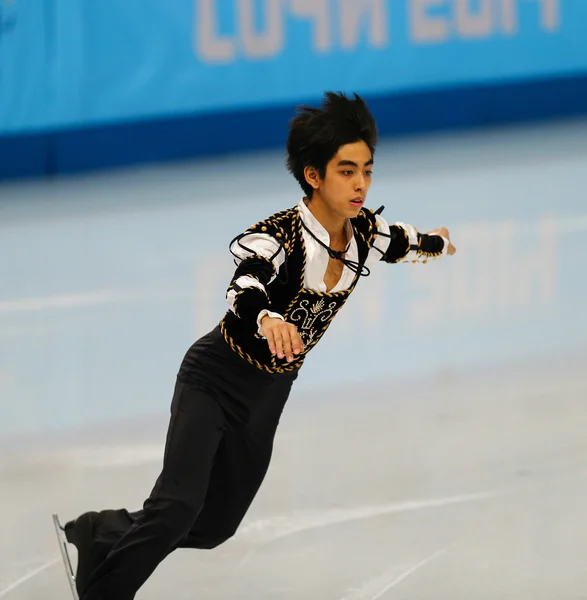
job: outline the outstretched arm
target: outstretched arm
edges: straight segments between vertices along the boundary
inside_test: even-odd
[[[445,228],[436,229],[426,233],[421,233],[411,225],[400,222],[389,225],[381,215],[377,214],[377,235],[369,256],[368,263],[383,261],[388,263],[409,262],[426,262],[439,259],[446,255],[453,255],[457,251],[450,241],[449,231]]]

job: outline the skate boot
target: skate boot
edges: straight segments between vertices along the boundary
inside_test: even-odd
[[[100,562],[93,551],[96,527],[99,519],[99,512],[91,511],[81,515],[76,519],[65,524],[64,531],[67,541],[76,547],[78,554],[77,566],[75,576],[75,585],[79,596],[81,597],[82,593],[91,574]]]

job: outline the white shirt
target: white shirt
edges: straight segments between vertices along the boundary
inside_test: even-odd
[[[329,260],[328,252],[302,227],[304,245],[307,259],[304,274],[304,288],[319,292],[328,292],[324,280]],[[278,253],[280,245],[271,235],[263,233],[251,233],[241,238],[240,242],[255,253],[273,260],[276,274],[285,261],[285,253],[283,249]],[[377,230],[385,235],[377,236],[364,264],[369,265],[379,262],[390,244],[389,234],[390,228],[386,220],[380,215],[376,215]],[[296,207],[305,226],[326,246],[330,246],[330,237],[327,231],[315,217],[302,199]],[[344,264],[341,278],[329,293],[344,291],[350,287],[355,277],[355,272]],[[344,258],[358,263],[358,249],[351,222],[347,221],[347,237],[351,240]],[[251,277],[242,276],[235,281],[240,288],[253,287],[265,289],[259,281]],[[253,254],[236,243],[230,248],[234,255],[242,260]],[[411,243],[417,243],[417,231],[411,226],[396,222],[408,231]],[[227,293],[227,303],[234,313],[234,300],[237,292],[231,289]],[[280,314],[265,310],[259,314],[257,322],[267,314],[274,317],[283,318]],[[275,274],[269,283],[276,278]]]
[[[318,292],[327,292],[324,278],[329,260],[328,252],[302,227],[303,238],[306,254],[306,264],[304,282],[304,288]],[[272,236],[262,233],[252,233],[241,238],[242,245],[253,250],[259,255],[270,258],[278,251],[280,245]],[[304,224],[312,233],[317,238],[327,246],[330,246],[330,237],[327,231],[314,216],[303,200],[296,206]],[[378,262],[389,246],[390,240],[384,236],[378,236],[374,244],[381,252],[372,247],[366,262],[367,265]],[[358,249],[351,222],[347,221],[346,231],[350,244],[345,258],[352,261],[358,262]],[[342,275],[338,283],[330,292],[334,293],[348,289],[352,284],[355,274],[348,266],[344,265]],[[233,253],[242,260],[252,254],[235,243],[231,249]],[[389,235],[389,225],[382,216],[376,215],[378,230]],[[276,273],[285,261],[285,252],[282,250],[273,261]]]

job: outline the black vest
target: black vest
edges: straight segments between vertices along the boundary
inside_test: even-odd
[[[318,342],[357,284],[360,274],[356,273],[349,289],[334,293],[312,291],[304,288],[304,275],[307,261],[303,236],[301,216],[296,207],[277,213],[247,230],[253,233],[266,233],[283,243],[287,258],[276,278],[266,287],[271,305],[270,310],[282,315],[286,321],[295,324],[304,343],[304,350],[290,363],[271,354],[267,341],[260,336],[257,331],[244,326],[243,321],[230,310],[224,316],[220,323],[222,334],[231,348],[243,358],[260,369],[272,373],[282,373],[299,369],[308,353]],[[364,265],[377,233],[375,213],[367,209],[362,209],[358,216],[350,221],[358,248],[358,263]]]

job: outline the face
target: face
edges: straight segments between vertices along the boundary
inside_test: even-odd
[[[312,202],[320,204],[322,209],[327,211],[333,215],[344,219],[356,217],[364,203],[371,183],[372,174],[373,158],[368,146],[364,141],[354,143],[341,146],[335,156],[327,165],[325,176],[322,179],[316,169],[310,167],[306,169],[306,178],[314,190]]]

